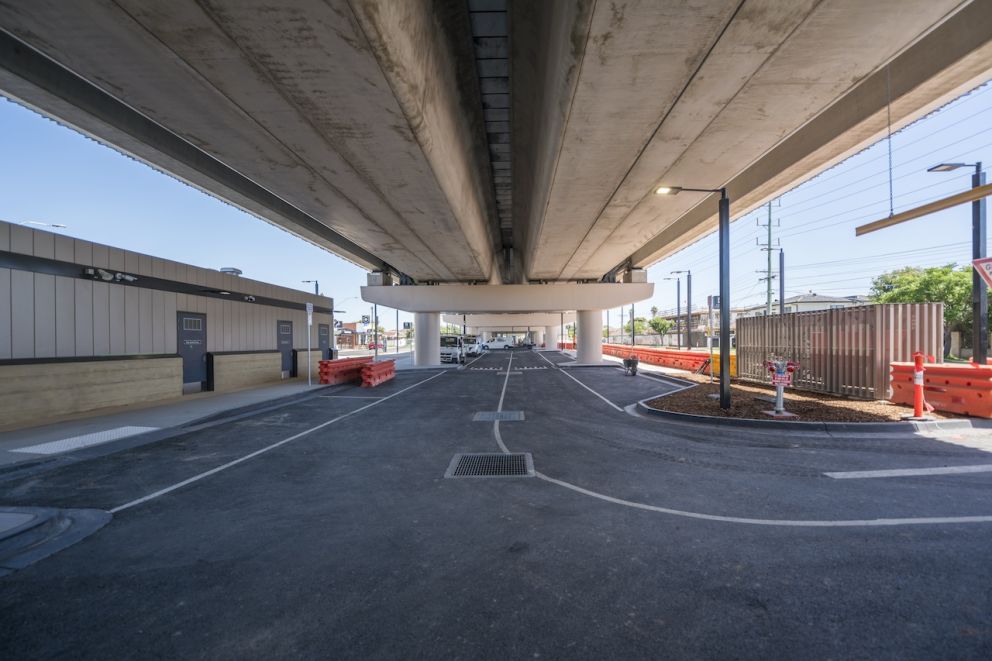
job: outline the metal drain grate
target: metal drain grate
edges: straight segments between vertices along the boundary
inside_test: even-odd
[[[481,411],[475,413],[473,417],[473,421],[524,421],[524,411]]]
[[[446,478],[476,477],[489,478],[512,477],[533,477],[534,471],[531,453],[519,453],[511,454],[491,453],[477,454],[457,454],[453,457],[445,474]]]

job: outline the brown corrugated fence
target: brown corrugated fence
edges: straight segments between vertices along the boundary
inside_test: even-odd
[[[889,363],[897,361],[911,361],[913,352],[920,351],[941,361],[943,353],[943,303],[925,303],[921,304],[884,304],[736,319],[737,365],[740,378],[765,382],[771,381],[764,362],[774,356],[800,362],[800,367],[793,379],[796,388],[866,399],[887,399],[889,392]]]

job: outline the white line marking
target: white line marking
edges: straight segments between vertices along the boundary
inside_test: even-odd
[[[501,412],[503,405],[509,379],[510,373],[510,369],[512,365],[513,353],[511,352],[506,371],[506,375],[504,379],[504,383],[496,412]],[[494,433],[497,443],[504,454],[510,454],[501,437],[499,420],[494,420]]]
[[[304,431],[243,456],[237,459],[199,474],[175,484],[109,510],[114,514],[159,497],[227,469],[321,429],[350,416],[354,415],[379,404],[446,373],[444,371],[420,381],[390,395],[365,405],[353,411],[341,415]]]
[[[159,427],[129,426],[117,428],[66,438],[40,444],[9,450],[11,452],[50,455],[66,452],[77,449],[105,443],[152,431],[157,431]]]
[[[689,518],[713,521],[754,525],[796,527],[866,527],[912,525],[967,523],[992,523],[992,516],[933,517],[836,520],[785,520],[750,518],[714,515],[666,508],[616,498],[585,489],[570,483],[549,477],[537,471],[534,475],[543,480],[588,496],[608,502],[638,509],[662,513]]]
[[[565,370],[558,370],[567,376],[584,388],[598,397],[618,411],[623,412],[623,408],[610,401],[608,399],[580,381]]]
[[[962,474],[992,472],[992,464],[979,465],[906,469],[871,470],[863,471],[831,472],[824,473],[824,475],[836,479],[851,479],[917,476]]]
[[[465,369],[479,360],[487,354],[483,353],[476,358],[470,362],[466,364],[461,366],[461,369]]]
[[[317,397],[322,398],[342,398],[365,399],[381,399],[384,397],[368,396],[357,396],[335,395],[323,395]]]

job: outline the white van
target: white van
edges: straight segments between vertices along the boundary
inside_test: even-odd
[[[440,335],[440,358],[441,362],[461,363],[465,361],[461,337],[457,335]]]
[[[495,349],[509,349],[515,347],[515,340],[511,337],[506,337],[500,336],[492,339],[488,342],[488,346]]]
[[[472,357],[480,355],[482,351],[482,345],[477,336],[473,335],[465,335],[463,338],[463,351],[466,356]]]

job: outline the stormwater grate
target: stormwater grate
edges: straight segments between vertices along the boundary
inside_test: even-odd
[[[524,421],[524,411],[481,411],[475,413],[473,417],[473,421]]]
[[[466,454],[457,454],[453,457],[445,474],[445,478],[479,477],[484,478],[519,477],[532,477],[534,473],[532,457],[530,453],[515,453],[511,454],[493,453],[468,453]]]

